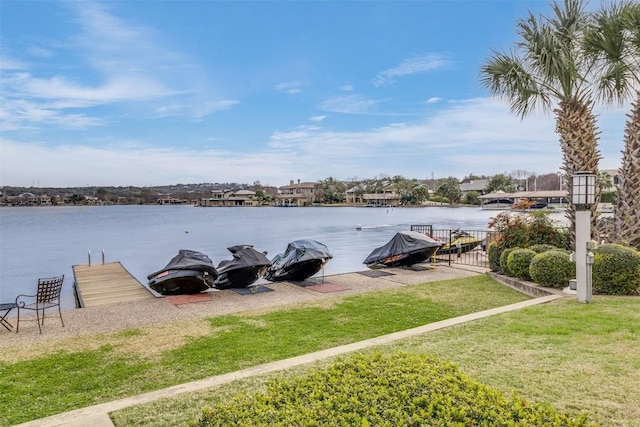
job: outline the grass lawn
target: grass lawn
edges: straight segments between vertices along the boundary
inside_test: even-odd
[[[0,352],[1,406],[0,425],[9,425],[232,371],[419,326],[441,320],[525,300],[526,296],[503,286],[486,276],[480,275],[469,278],[429,283],[341,298],[331,298],[318,302],[265,313],[229,315],[128,330],[117,333],[72,338],[58,341],[47,346],[35,345],[16,346]]]
[[[556,409],[574,416],[587,412],[590,420],[605,426],[640,427],[640,297],[595,297],[593,304],[586,305],[569,298],[491,317],[401,341],[374,349],[383,352],[404,351],[426,353],[454,362],[464,371],[481,382],[509,394],[514,391],[532,403],[547,402]],[[116,425],[185,425],[191,419],[197,419],[202,407],[240,393],[248,393],[262,390],[269,378],[298,375],[308,368],[299,367],[290,371],[236,382],[212,389],[122,410],[111,414]],[[318,364],[332,363],[329,359]]]

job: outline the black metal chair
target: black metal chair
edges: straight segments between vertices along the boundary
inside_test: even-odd
[[[60,296],[64,279],[64,275],[58,277],[38,279],[37,293],[34,295],[17,295],[15,303],[17,307],[16,333],[19,331],[20,313],[23,310],[35,310],[40,333],[42,333],[40,324],[44,324],[45,310],[48,309],[58,307],[59,315],[63,328],[64,324],[61,313]],[[35,300],[23,300],[26,298],[35,298]]]

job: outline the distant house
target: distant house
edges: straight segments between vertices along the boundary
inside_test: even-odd
[[[313,204],[316,200],[317,193],[316,188],[316,182],[301,182],[298,180],[296,184],[292,179],[289,185],[285,186],[279,187],[279,192],[275,197],[277,207],[278,206],[304,206]]]
[[[372,193],[366,193],[362,195],[362,199],[368,206],[377,207],[392,207],[399,206],[401,201],[401,197],[397,191],[394,183],[388,181],[384,181],[379,189]]]
[[[365,189],[363,183],[349,189],[345,193],[346,196],[344,201],[348,204],[363,204],[364,201],[363,197]]]
[[[478,179],[474,180],[466,179],[460,183],[460,189],[464,196],[465,195],[470,192],[476,192],[482,194],[484,194],[488,185],[488,179]]]
[[[378,189],[373,192],[367,192],[367,186],[363,184],[360,184],[349,189],[345,193],[346,197],[345,200],[347,204],[364,204],[370,207],[390,207],[399,206],[401,201],[401,197],[398,193],[394,183],[388,181],[384,181],[379,184]]]
[[[256,206],[257,202],[255,198],[255,192],[250,190],[211,190],[211,198],[200,198],[200,206],[211,207],[217,206],[218,207],[243,206]]]

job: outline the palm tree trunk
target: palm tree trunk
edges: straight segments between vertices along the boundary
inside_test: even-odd
[[[619,178],[617,184],[617,200],[615,210],[615,226],[617,239],[623,243],[627,243],[631,246],[640,249],[640,92],[638,92],[636,103],[632,105],[632,111],[628,115],[629,119],[626,124],[624,138],[625,144]]]
[[[560,137],[560,142],[563,155],[563,168],[565,175],[565,180],[568,184],[569,207],[566,214],[571,223],[571,235],[572,243],[575,242],[575,206],[571,203],[572,195],[571,177],[578,171],[588,171],[594,174],[598,175],[598,164],[601,157],[597,147],[599,132],[596,125],[596,118],[592,110],[592,102],[582,102],[576,99],[571,99],[560,102],[558,109],[554,110],[556,114],[556,131]],[[591,206],[592,220],[592,237],[598,235],[596,228],[596,210],[600,197],[601,190],[597,185],[595,203]]]

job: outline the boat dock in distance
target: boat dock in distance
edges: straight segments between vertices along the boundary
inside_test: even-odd
[[[127,271],[120,262],[107,263],[90,265],[73,265],[74,281],[74,295],[77,308],[88,307],[156,298],[153,294]]]

